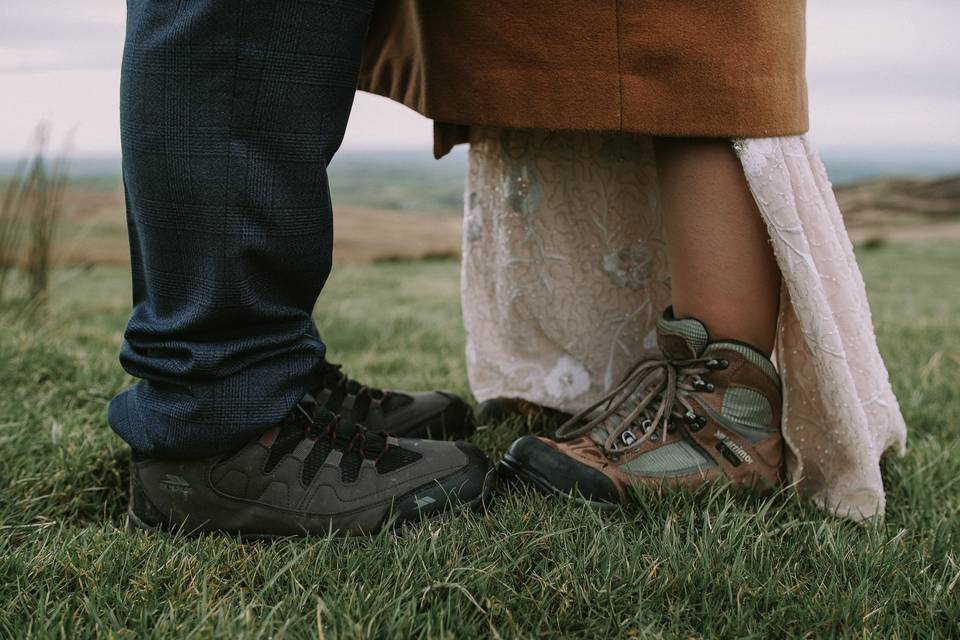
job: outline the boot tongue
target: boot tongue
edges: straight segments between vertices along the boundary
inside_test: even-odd
[[[692,318],[677,319],[673,315],[672,307],[668,307],[657,323],[657,339],[659,348],[668,359],[675,360],[684,360],[700,357],[709,342],[709,335],[705,326],[697,320]]]

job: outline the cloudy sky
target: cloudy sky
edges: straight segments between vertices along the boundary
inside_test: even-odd
[[[832,151],[960,149],[960,0],[808,0],[808,71],[813,139],[822,149]],[[123,40],[124,0],[0,0],[0,155],[17,155],[23,148],[35,123],[45,117],[61,132],[74,128],[75,150],[79,155],[111,155],[119,152],[118,113],[119,65]],[[374,96],[359,93],[344,148],[430,147],[430,123],[411,111]]]

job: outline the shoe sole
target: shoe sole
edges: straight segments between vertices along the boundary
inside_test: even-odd
[[[158,533],[169,533],[175,530],[189,537],[199,537],[206,534],[217,533],[230,536],[245,542],[266,541],[306,537],[320,534],[250,534],[222,531],[204,531],[197,529],[187,531],[165,522],[157,525],[148,524],[136,515],[132,509],[128,508],[126,527],[128,532]],[[489,510],[498,478],[497,469],[492,463],[486,473],[479,495],[470,501],[453,505],[432,516],[414,521],[401,522],[391,527],[392,533],[399,534],[404,527],[428,520],[436,521],[448,518],[463,510],[479,513]],[[333,534],[339,538],[368,538],[377,535],[379,531],[368,534],[355,535]]]
[[[558,496],[570,501],[604,512],[613,511],[619,509],[621,505],[615,503],[590,500],[575,492],[562,490],[554,486],[542,475],[528,468],[508,453],[503,456],[500,462],[501,474],[505,480],[516,480],[531,486],[549,495]]]

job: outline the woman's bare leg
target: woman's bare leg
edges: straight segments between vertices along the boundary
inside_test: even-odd
[[[672,284],[672,302],[676,317],[694,317],[704,323],[713,339],[724,338],[736,339],[750,344],[769,355],[773,347],[779,303],[780,273],[768,237],[767,231],[729,141],[717,139],[656,138],[655,146],[658,165],[663,216]]]

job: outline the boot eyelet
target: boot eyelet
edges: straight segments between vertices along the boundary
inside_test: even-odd
[[[700,391],[711,392],[715,389],[715,386],[711,383],[708,382],[703,379],[698,377],[694,380],[693,384],[694,388]]]
[[[706,366],[711,369],[720,370],[727,369],[729,366],[729,361],[726,359],[712,359],[706,363]]]
[[[689,411],[687,415],[688,429],[692,432],[699,432],[708,422],[706,417],[696,415]]]
[[[659,442],[660,438],[660,437],[658,433],[654,433],[650,435],[649,440],[650,442],[654,443]]]

